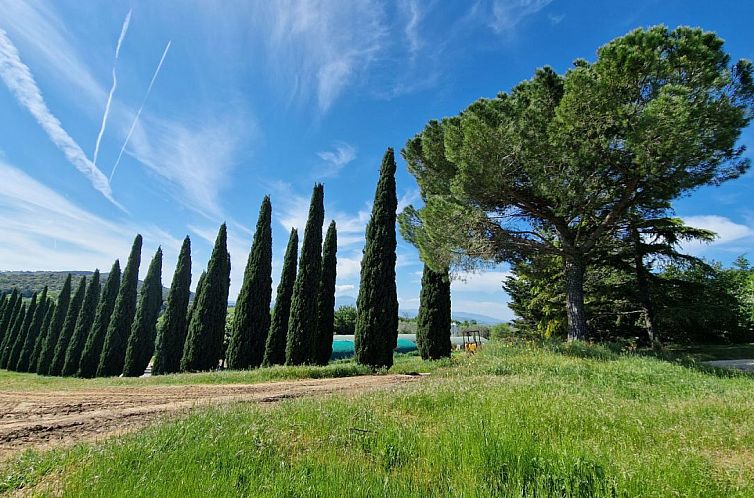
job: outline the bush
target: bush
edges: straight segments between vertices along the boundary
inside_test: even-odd
[[[356,315],[357,317],[356,307],[351,305],[346,305],[344,306],[340,306],[335,312],[334,319],[335,335],[354,335],[355,333]]]

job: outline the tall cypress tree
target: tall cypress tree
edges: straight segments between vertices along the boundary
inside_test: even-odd
[[[294,286],[287,339],[286,356],[286,365],[301,365],[311,361],[312,344],[317,321],[317,295],[321,270],[322,228],[324,219],[323,188],[322,184],[315,184],[312,195],[302,246],[297,277]]]
[[[155,355],[152,371],[152,375],[158,375],[178,372],[180,368],[180,362],[187,333],[188,321],[188,307],[190,295],[191,273],[191,248],[190,239],[187,235],[182,245],[169,293],[163,321],[158,333]]]
[[[48,299],[47,309],[37,337],[30,356],[28,366],[28,372],[37,372],[38,360],[43,345],[46,339],[47,334],[49,330],[52,319],[55,314],[56,303],[53,301]]]
[[[448,271],[436,272],[425,264],[423,270],[419,312],[417,319],[417,346],[422,358],[426,360],[433,360],[445,357],[450,357],[451,351],[450,330],[451,324],[451,305],[450,282]]]
[[[281,365],[285,363],[285,355],[292,294],[296,275],[298,251],[298,237],[296,228],[292,228],[284,257],[282,270],[277,292],[274,309],[272,316],[270,329],[265,346],[264,366]]]
[[[47,297],[48,287],[45,286],[39,297],[35,311],[27,333],[16,362],[15,367],[16,371],[23,372],[28,372],[30,368],[30,361],[37,339],[39,336],[46,313],[49,306],[49,301]]]
[[[37,360],[35,371],[41,375],[47,375],[50,369],[55,351],[66,317],[70,303],[71,293],[71,280],[73,276],[69,273],[58,296],[57,304],[55,308],[55,313],[51,318],[50,324],[45,335]]]
[[[83,304],[86,292],[86,277],[82,277],[80,280],[76,290],[71,299],[67,315],[54,352],[52,363],[48,371],[48,375],[61,376],[69,343],[74,334],[78,317]]]
[[[5,367],[10,370],[15,370],[22,349],[29,331],[33,317],[36,311],[37,305],[38,294],[34,292],[21,328],[16,336],[14,341],[10,348],[10,352],[5,363]]]
[[[0,344],[2,344],[7,333],[12,325],[11,321],[17,311],[17,307],[20,307],[20,302],[21,298],[18,291],[15,287],[10,295],[10,296],[6,298],[6,303],[1,317],[0,318]]]
[[[108,328],[98,366],[97,376],[103,377],[120,375],[123,371],[127,342],[136,311],[138,278],[141,255],[142,237],[139,233],[134,240],[127,264],[123,272],[120,287]]]
[[[93,324],[90,330],[83,349],[79,363],[77,375],[84,378],[90,378],[95,377],[110,320],[115,306],[121,279],[120,261],[116,259],[109,273],[98,304]]]
[[[156,335],[157,320],[162,303],[162,284],[161,280],[162,266],[162,251],[159,247],[150,264],[141,292],[139,305],[129,338],[126,352],[123,375],[129,377],[137,377],[143,375],[153,354]]]
[[[384,156],[375,195],[371,218],[366,230],[366,243],[361,264],[360,286],[357,301],[357,315],[355,339],[356,357],[358,363],[374,368],[389,367],[393,365],[393,352],[397,342],[398,308],[395,275],[396,251],[396,234],[395,230],[397,203],[395,177],[396,166],[393,149],[389,148]]]
[[[100,280],[100,271],[96,269],[90,281],[81,307],[76,322],[74,331],[67,348],[61,374],[64,376],[72,376],[76,374],[79,368],[79,364],[84,347],[93,323],[101,291]]]
[[[15,340],[20,333],[26,314],[26,304],[22,302],[21,306],[15,316],[11,328],[7,334],[1,349],[0,352],[0,368],[7,368],[9,357]]]
[[[337,259],[337,232],[335,220],[330,222],[323,246],[321,275],[317,297],[317,317],[316,338],[313,344],[313,361],[319,365],[327,365],[332,355],[332,349],[334,330],[334,314]]]
[[[181,369],[185,371],[203,371],[212,370],[217,367],[222,355],[223,343],[227,310],[230,279],[230,256],[227,250],[227,229],[224,222],[220,228],[207,269],[203,284],[196,297],[195,308],[190,319],[187,337],[181,362]]]
[[[270,326],[270,310],[272,287],[272,247],[271,206],[269,196],[265,196],[261,206],[251,249],[245,270],[243,282],[236,305],[232,333],[228,348],[227,360],[229,368],[236,369],[256,368],[262,364],[265,346]]]

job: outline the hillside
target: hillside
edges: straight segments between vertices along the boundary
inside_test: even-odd
[[[81,271],[76,270],[72,271],[0,271],[0,294],[4,292],[10,292],[14,287],[19,289],[24,297],[31,297],[34,292],[41,291],[46,285],[51,295],[56,296],[62,288],[68,273],[72,274],[74,278],[84,276],[88,277],[92,275],[93,271]],[[102,286],[108,277],[108,273],[101,273],[101,280]],[[163,299],[167,299],[169,289],[163,286]],[[140,289],[143,283],[140,279],[137,287]]]

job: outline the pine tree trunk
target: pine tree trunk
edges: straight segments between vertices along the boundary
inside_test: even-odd
[[[645,331],[646,335],[645,340],[647,345],[655,345],[657,338],[654,323],[654,309],[650,293],[649,277],[643,261],[643,253],[641,247],[641,240],[639,230],[632,227],[631,235],[634,246],[634,257],[635,273],[639,295],[639,301],[642,308],[645,324]]]
[[[564,257],[565,267],[566,295],[566,301],[568,325],[568,341],[581,340],[585,340],[588,334],[584,301],[584,285],[585,263],[581,256],[568,255]]]

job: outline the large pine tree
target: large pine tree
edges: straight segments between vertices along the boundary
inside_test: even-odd
[[[300,365],[311,362],[312,344],[316,327],[317,313],[317,295],[321,270],[322,228],[324,219],[323,190],[322,184],[315,184],[312,194],[308,217],[305,229],[297,277],[294,286],[287,339],[286,356],[286,365]]]
[[[15,370],[19,358],[33,319],[37,306],[38,295],[35,291],[33,295],[25,316],[22,326],[15,338],[7,358],[5,361],[5,367],[10,370]]]
[[[272,288],[272,247],[271,206],[269,196],[265,196],[261,206],[251,249],[245,270],[243,282],[236,305],[232,333],[228,348],[227,360],[229,368],[236,369],[256,368],[262,364],[265,346],[270,326],[270,308]]]
[[[371,218],[366,230],[366,243],[361,264],[360,286],[357,302],[357,315],[355,339],[356,357],[358,363],[374,368],[389,367],[393,365],[393,352],[397,342],[398,308],[395,275],[396,251],[396,233],[395,228],[397,204],[395,176],[396,166],[393,151],[390,147],[384,156],[375,195]]]
[[[82,352],[94,321],[97,307],[101,292],[100,279],[100,271],[96,269],[90,281],[81,307],[78,315],[74,331],[68,345],[62,370],[62,376],[75,376],[78,370]]]
[[[451,324],[451,305],[450,282],[448,271],[438,272],[433,271],[429,266],[424,265],[420,298],[420,306],[417,321],[417,346],[422,358],[426,360],[432,360],[450,356],[451,352],[450,330]]]
[[[0,346],[0,368],[7,368],[8,362],[13,345],[22,328],[22,325],[25,319],[27,307],[25,303],[22,303],[17,313],[15,314],[12,325],[3,342],[2,346]]]
[[[54,314],[51,318],[50,324],[45,334],[44,341],[41,346],[37,359],[36,367],[35,371],[41,375],[47,375],[50,369],[55,351],[66,317],[70,303],[71,297],[71,283],[72,277],[69,273],[59,294]]]
[[[107,331],[97,370],[97,377],[116,376],[122,373],[125,359],[126,345],[136,311],[138,278],[141,255],[142,237],[139,233],[134,240],[127,264],[123,272],[117,298]]]
[[[321,275],[317,300],[317,319],[316,338],[313,343],[313,361],[319,365],[327,365],[332,355],[332,349],[334,329],[334,318],[337,254],[337,233],[336,224],[333,219],[328,228],[323,245]]]
[[[71,299],[67,315],[56,346],[52,362],[48,371],[48,375],[61,376],[65,358],[70,341],[74,334],[78,317],[85,298],[86,290],[86,277],[82,277],[76,290]]]
[[[121,280],[121,271],[119,261],[116,259],[110,271],[99,300],[93,324],[90,330],[83,349],[79,363],[77,375],[84,378],[90,378],[95,377],[108,327],[115,305]]]
[[[224,223],[220,227],[208,266],[202,287],[197,293],[195,305],[189,324],[187,337],[181,362],[181,369],[185,371],[207,371],[217,368],[222,355],[230,280],[230,256],[227,250],[227,229]]]
[[[0,344],[2,344],[6,335],[12,324],[11,322],[20,304],[21,297],[17,289],[15,287],[10,295],[6,299],[6,303],[1,317],[0,318]]]
[[[28,372],[36,372],[40,353],[50,327],[50,324],[55,313],[56,305],[54,301],[48,299],[47,309],[37,337],[30,356],[28,364]]]
[[[49,287],[45,286],[40,294],[35,311],[15,366],[16,371],[23,372],[28,372],[30,368],[30,360],[37,340],[41,332],[42,325],[49,306],[49,300],[47,297]]]
[[[156,335],[157,320],[162,303],[162,284],[161,280],[162,264],[162,251],[159,247],[150,264],[141,292],[139,305],[128,341],[124,366],[123,375],[129,377],[137,377],[143,375],[153,354]]]
[[[190,295],[191,273],[191,246],[190,239],[187,235],[183,242],[168,296],[166,308],[163,321],[158,333],[155,350],[155,357],[152,370],[153,375],[174,373],[180,371],[180,362],[187,333],[188,321],[188,307]]]
[[[284,257],[282,271],[277,291],[270,329],[265,347],[264,366],[281,365],[285,363],[286,344],[293,288],[296,277],[298,250],[298,237],[297,230],[292,228]]]

